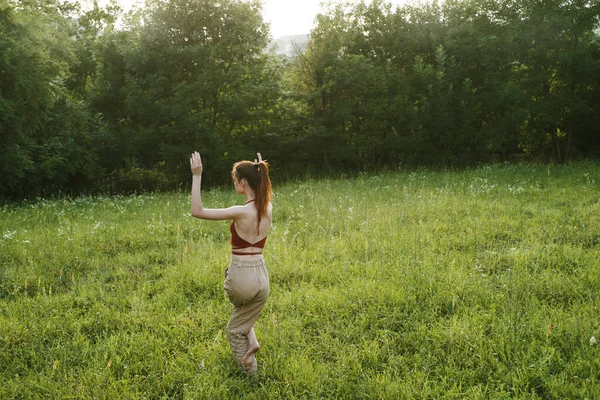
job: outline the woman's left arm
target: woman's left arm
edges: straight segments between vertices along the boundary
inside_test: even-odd
[[[191,199],[191,215],[197,218],[211,220],[218,220],[235,219],[241,216],[244,212],[244,207],[240,206],[235,206],[223,209],[205,209],[203,206],[201,196],[201,184],[202,164],[200,156],[198,152],[194,152],[190,160],[191,171],[193,175]]]

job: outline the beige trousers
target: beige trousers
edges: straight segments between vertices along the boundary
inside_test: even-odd
[[[225,273],[224,290],[234,309],[226,329],[226,336],[238,364],[247,375],[254,375],[257,370],[257,362],[253,359],[251,368],[243,368],[241,362],[249,347],[248,333],[256,321],[267,300],[269,293],[269,278],[266,264],[263,255],[243,256],[232,255],[231,262]]]

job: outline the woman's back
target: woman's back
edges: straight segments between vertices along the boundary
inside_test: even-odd
[[[266,214],[261,217],[260,224],[257,224],[258,220],[258,210],[252,201],[244,206],[246,210],[242,216],[233,221],[235,231],[239,237],[249,244],[255,244],[264,240],[267,236],[272,223],[272,206],[269,202]],[[248,252],[257,251],[255,247],[251,246],[247,248]]]

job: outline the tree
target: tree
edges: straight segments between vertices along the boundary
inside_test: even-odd
[[[263,53],[268,37],[268,30],[260,15],[260,3],[225,0],[218,3],[208,0],[190,2],[186,0],[150,0],[142,14],[144,24],[134,28],[140,42],[128,56],[125,103],[128,113],[129,139],[138,148],[134,156],[144,167],[149,168],[161,161],[166,161],[172,173],[182,178],[187,174],[186,155],[194,148],[203,149],[211,169],[222,176],[230,169],[232,161],[249,152],[242,145],[248,136],[264,133],[267,128],[267,115],[275,100],[273,93],[277,86],[270,81],[268,56]]]
[[[86,104],[82,100],[81,90],[65,83],[73,80],[73,71],[70,67],[76,63],[73,29],[73,16],[77,11],[77,5],[51,0],[27,0],[16,3],[4,3],[0,8],[0,72],[2,76],[0,82],[0,183],[0,195],[15,197],[54,193],[65,190],[81,190],[98,174],[94,162],[96,158],[91,146],[89,116]]]
[[[514,32],[518,32],[515,42],[515,53],[516,57],[515,72],[519,79],[519,87],[528,94],[527,108],[528,116],[522,134],[522,146],[529,152],[538,153],[549,149],[557,162],[564,163],[570,159],[574,137],[583,133],[590,128],[597,132],[597,128],[593,128],[587,124],[581,125],[580,121],[594,119],[594,112],[597,108],[597,103],[589,102],[593,98],[589,95],[597,89],[597,60],[592,56],[597,55],[598,41],[593,29],[597,25],[600,12],[600,2],[592,0],[563,1],[559,0],[543,2],[533,1],[518,2],[517,17],[513,22]]]
[[[57,98],[61,95],[60,81],[67,76],[62,57],[69,58],[69,46],[60,40],[64,38],[60,29],[63,22],[59,13],[48,4],[32,1],[22,2],[17,8],[8,2],[0,6],[0,111],[0,195],[7,195],[27,191],[33,186],[38,185],[41,181],[37,150],[50,139],[43,131]],[[59,27],[52,32],[50,27],[55,23]]]

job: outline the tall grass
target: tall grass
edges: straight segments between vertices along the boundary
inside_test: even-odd
[[[229,254],[228,222],[206,222],[190,218],[188,193],[46,201],[4,206],[0,211],[0,398],[245,398],[272,399],[287,398],[595,398],[600,381],[600,348],[591,337],[600,337],[600,166],[588,162],[569,166],[499,165],[464,171],[404,171],[328,180],[310,180],[276,186],[274,224],[264,249],[271,276],[271,296],[255,328],[261,345],[259,375],[249,380],[238,372],[223,332],[231,311],[221,288]],[[206,207],[221,207],[241,202],[230,189],[202,193]]]

